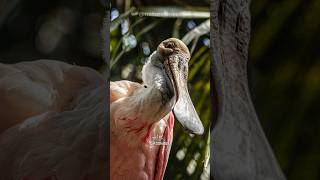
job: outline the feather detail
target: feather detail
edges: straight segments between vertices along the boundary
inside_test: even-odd
[[[0,159],[1,179],[7,179],[20,180],[21,178],[38,179],[44,179],[53,175],[59,180],[82,179],[103,179],[106,165],[105,144],[101,138],[101,133],[106,126],[107,112],[105,108],[107,87],[102,77],[96,72],[88,68],[84,68],[53,61],[44,60],[26,63],[20,63],[13,65],[1,65],[0,68],[5,69],[14,69],[16,72],[8,71],[1,71],[0,90],[12,91],[12,87],[16,84],[14,88],[15,90],[7,103],[18,104],[20,97],[28,96],[33,100],[29,102],[24,106],[15,106],[18,113],[22,113],[26,105],[31,106],[40,107],[31,113],[22,115],[18,121],[0,135]],[[41,101],[37,101],[37,90],[31,88],[41,87],[49,95],[41,96]],[[11,84],[5,80],[11,78],[18,81]],[[13,120],[15,116],[7,119],[1,119],[1,123],[6,120]],[[22,77],[16,80],[17,75]],[[0,98],[5,98],[3,94]]]

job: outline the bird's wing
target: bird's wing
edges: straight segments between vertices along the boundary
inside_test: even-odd
[[[107,113],[105,108],[106,100],[106,87],[100,87],[78,98],[78,104],[71,110],[58,113],[58,112],[49,111],[30,118],[3,133],[0,137],[0,166],[1,172],[0,177],[7,179],[15,179],[19,180],[23,177],[30,177],[30,179],[43,179],[47,177],[56,176],[58,180],[83,179],[86,177],[91,177],[88,179],[99,179],[98,176],[103,176],[105,170],[106,156],[105,142],[101,137],[101,132],[106,126]]]
[[[0,113],[1,117],[0,122],[0,133],[12,126],[25,120],[26,118],[37,115],[50,110],[59,112],[67,109],[72,105],[73,99],[83,92],[95,86],[100,83],[101,84],[103,80],[95,71],[88,68],[70,65],[62,62],[46,60],[37,60],[39,61],[23,62],[11,65],[0,64]]]
[[[20,179],[27,176],[31,179],[43,179],[47,177],[56,177],[60,180],[89,178],[90,179],[99,179],[98,177],[103,175],[106,159],[105,155],[106,153],[105,145],[106,141],[102,139],[102,133],[106,127],[107,111],[106,105],[107,95],[106,84],[98,74],[92,70],[75,67],[67,67],[70,65],[59,65],[59,63],[43,61],[37,62],[31,65],[27,64],[22,64],[13,67],[24,70],[22,75],[30,85],[18,87],[17,94],[22,93],[20,88],[28,90],[28,87],[32,88],[38,84],[29,82],[34,77],[38,82],[46,85],[38,87],[44,87],[49,86],[47,91],[51,92],[50,86],[57,86],[55,91],[64,91],[63,97],[73,97],[66,103],[57,98],[56,102],[68,105],[59,110],[48,108],[37,114],[27,118],[23,121],[7,130],[0,135],[0,167],[1,171],[0,175],[1,179]],[[31,73],[39,73],[42,77],[37,77]],[[30,102],[30,105],[40,105],[36,102]],[[34,98],[31,91],[28,95]],[[49,71],[58,71],[52,74]],[[37,66],[39,66],[37,72],[36,71]],[[63,89],[57,89],[59,87]]]
[[[121,98],[127,97],[132,95],[135,90],[140,87],[142,86],[138,83],[133,82],[125,80],[121,80],[121,81],[110,82],[110,103],[111,103]]]

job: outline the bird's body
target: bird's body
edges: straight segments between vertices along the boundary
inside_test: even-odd
[[[106,158],[106,143],[102,137],[102,133],[106,125],[107,114],[106,103],[106,83],[100,75],[95,71],[91,69],[67,64],[56,61],[40,60],[41,61],[26,62],[10,65],[5,65],[1,64],[0,85],[1,94],[0,123],[1,130],[0,139],[0,179],[7,179],[20,180],[24,178],[32,180],[50,178],[55,178],[59,180],[66,180],[81,179],[94,180],[101,179],[105,176]]]
[[[4,64],[0,64],[0,113],[1,117],[0,122],[0,133],[12,126],[21,122],[30,117],[49,111],[61,112],[72,108],[73,101],[83,93],[87,93],[91,90],[103,84],[104,80],[97,72],[90,68],[75,66],[57,61],[47,60],[38,60],[36,61],[19,63],[10,65]]]
[[[149,98],[150,96],[144,97],[140,92],[146,91],[147,88],[139,84],[127,81],[110,82],[110,98],[111,104],[110,108],[111,136],[111,145],[110,150],[111,154],[110,159],[111,175],[111,179],[117,180],[121,179],[142,180],[150,180],[152,179],[159,180],[163,178],[171,146],[173,132],[174,118],[170,108],[168,107],[164,117],[157,118],[156,115],[161,106],[153,106],[154,110],[149,110],[148,114],[143,111],[150,109],[151,102],[146,104],[143,98]],[[133,109],[137,110],[130,115],[127,111],[132,111]],[[162,139],[162,142],[156,142],[155,138]],[[131,106],[125,106],[131,103]],[[144,114],[141,116],[138,114]]]

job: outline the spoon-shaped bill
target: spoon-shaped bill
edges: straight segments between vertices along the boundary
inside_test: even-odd
[[[173,110],[174,114],[175,115],[177,120],[181,123],[183,127],[191,133],[200,135],[204,133],[204,128],[200,119],[191,100],[188,90],[187,85],[187,67],[188,69],[187,61],[182,61],[180,57],[175,56],[174,58],[168,61],[170,71],[173,78],[174,87],[176,92],[177,100]]]

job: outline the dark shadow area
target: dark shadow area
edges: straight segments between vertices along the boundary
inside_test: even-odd
[[[319,111],[320,91],[320,55],[319,51],[320,31],[320,2],[316,0],[296,1],[285,0],[277,1],[252,1],[251,5],[252,25],[250,46],[249,53],[249,67],[251,91],[258,116],[281,167],[289,180],[298,180],[302,179],[315,180],[320,179],[320,130],[320,115]]]
[[[79,65],[88,66],[96,69],[103,65],[101,49],[102,49],[100,35],[105,9],[103,2],[86,0],[56,1],[51,0],[47,1],[34,0],[28,1],[16,0],[12,1],[6,0],[0,0],[0,62],[7,63],[13,63],[23,61],[27,61],[39,59],[53,59]]]

